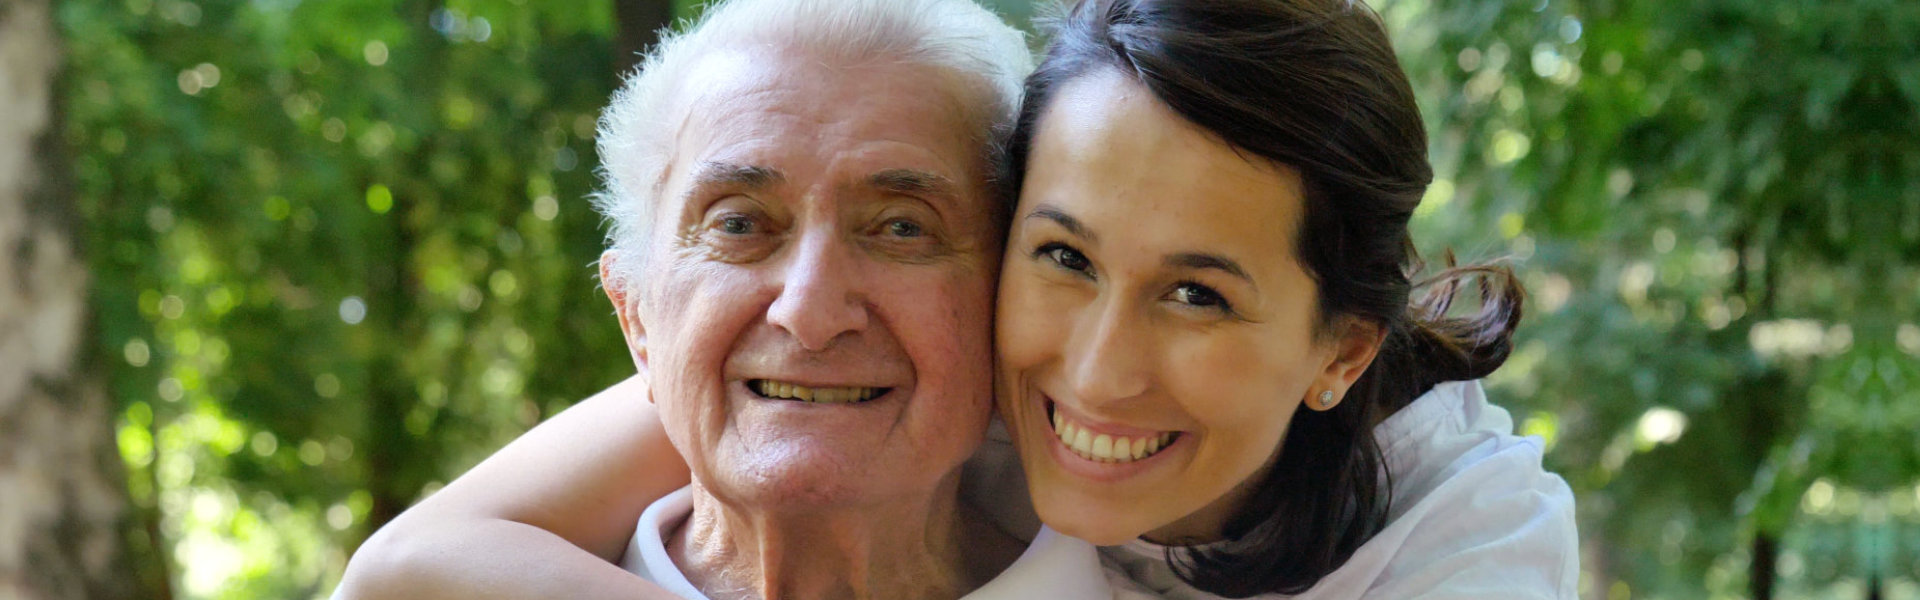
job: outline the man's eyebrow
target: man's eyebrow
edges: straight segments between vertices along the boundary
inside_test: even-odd
[[[883,170],[870,175],[866,180],[869,185],[887,192],[910,195],[931,195],[949,197],[958,196],[957,186],[950,178],[934,173],[909,169],[896,168]]]
[[[1217,270],[1240,278],[1252,284],[1253,280],[1238,263],[1225,257],[1214,254],[1193,252],[1171,254],[1165,258],[1164,264],[1173,267],[1191,269],[1206,269]]]
[[[1050,207],[1042,206],[1029,213],[1025,218],[1029,219],[1038,218],[1054,222],[1075,236],[1091,242],[1099,242],[1097,234],[1076,218],[1061,211]]]
[[[785,175],[779,170],[767,167],[714,161],[707,161],[700,164],[694,176],[693,187],[698,188],[720,185],[756,189],[771,187],[786,181]]]

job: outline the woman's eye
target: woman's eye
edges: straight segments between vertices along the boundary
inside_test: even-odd
[[[916,223],[905,219],[897,219],[886,223],[886,229],[889,234],[897,237],[906,238],[915,238],[923,236],[925,233],[923,227]]]
[[[1055,243],[1042,246],[1037,253],[1054,262],[1064,268],[1075,271],[1083,272],[1090,271],[1092,266],[1089,260],[1080,252],[1070,247]]]
[[[1202,285],[1191,283],[1184,283],[1175,288],[1173,292],[1174,300],[1181,303],[1197,307],[1214,308],[1230,312],[1231,308],[1225,299],[1217,292],[1212,289]]]

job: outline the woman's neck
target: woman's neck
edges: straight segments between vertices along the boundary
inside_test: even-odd
[[[820,509],[812,507],[795,511],[727,506],[695,486],[692,516],[668,542],[668,553],[690,581],[713,599],[760,598],[806,599],[827,598],[957,598],[984,583],[998,568],[983,570],[962,551],[974,527],[963,527],[957,492],[957,477],[950,477],[929,496]]]

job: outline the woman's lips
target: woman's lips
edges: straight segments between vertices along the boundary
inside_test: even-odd
[[[1053,433],[1063,446],[1073,454],[1085,460],[1102,463],[1130,463],[1151,457],[1170,445],[1181,436],[1179,432],[1167,431],[1135,430],[1129,433],[1120,433],[1111,429],[1079,420],[1058,409],[1057,404],[1049,401]]]

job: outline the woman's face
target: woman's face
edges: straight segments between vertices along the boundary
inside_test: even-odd
[[[1117,544],[1142,535],[1154,540],[1194,542],[1219,539],[1221,525],[1277,453],[1288,424],[1307,397],[1331,389],[1338,399],[1364,368],[1378,342],[1377,327],[1340,327],[1325,340],[1315,338],[1316,284],[1295,258],[1295,233],[1303,211],[1302,182],[1296,171],[1238,151],[1176,115],[1140,84],[1109,69],[1073,79],[1058,90],[1035,134],[1022,196],[1010,234],[998,299],[999,407],[1017,441],[1037,512],[1054,529],[1099,544]]]

